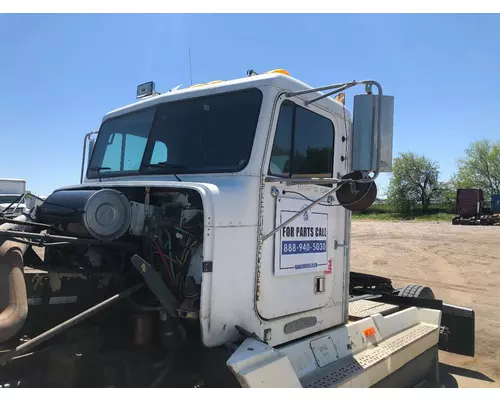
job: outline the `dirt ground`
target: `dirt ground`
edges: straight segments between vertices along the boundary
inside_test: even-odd
[[[500,227],[472,226],[454,226],[450,223],[438,222],[404,222],[354,221],[352,225],[352,242],[351,267],[353,271],[382,275],[392,279],[395,287],[401,287],[407,284],[422,284],[432,288],[437,298],[447,303],[474,309],[476,316],[476,357],[471,358],[440,352],[441,376],[447,386],[472,387],[500,387]]]

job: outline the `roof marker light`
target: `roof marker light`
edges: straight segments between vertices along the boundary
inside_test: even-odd
[[[345,104],[345,94],[346,93],[342,92],[336,96],[335,99],[337,101],[343,104],[344,106]]]
[[[274,69],[276,70],[272,70],[265,73],[267,74],[276,73],[285,75],[290,76],[289,72],[283,69]]]

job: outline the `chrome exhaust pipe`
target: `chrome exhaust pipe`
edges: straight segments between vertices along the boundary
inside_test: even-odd
[[[24,266],[23,256],[28,247],[28,245],[7,240],[0,240],[0,343],[10,339],[18,333],[23,326],[27,318],[28,312],[28,308],[27,293],[23,270]],[[29,226],[16,225],[15,220],[22,222],[32,220],[29,216],[24,214],[14,219],[12,223],[5,223],[0,226],[0,230],[20,230],[24,231],[34,229]]]

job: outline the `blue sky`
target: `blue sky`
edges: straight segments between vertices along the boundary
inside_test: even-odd
[[[497,119],[500,109],[498,90],[500,86],[500,15],[335,15],[0,15],[0,139],[0,177],[26,178],[29,190],[45,196],[60,186],[79,182],[83,136],[87,132],[98,128],[102,115],[111,110],[135,101],[136,84],[154,79],[160,93],[180,84],[189,85],[188,45],[191,46],[193,83],[242,77],[248,69],[263,71],[284,67],[295,77],[313,85],[322,85],[355,79],[375,79],[382,83],[386,93],[396,96],[394,153],[413,151],[439,161],[444,180],[454,171],[456,160],[471,141],[484,138],[500,139]],[[386,175],[379,181],[383,188],[389,179]]]

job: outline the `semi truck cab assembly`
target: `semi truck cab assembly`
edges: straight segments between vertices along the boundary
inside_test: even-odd
[[[0,385],[31,387],[335,387],[412,386],[437,381],[438,349],[474,356],[474,312],[438,301],[430,288],[416,285],[396,289],[388,278],[349,272],[351,212],[368,208],[377,197],[375,181],[380,172],[391,172],[394,98],[383,94],[381,85],[374,81],[350,82],[314,88],[290,76],[284,69],[261,74],[251,71],[242,79],[217,81],[158,94],[152,82],[137,87],[137,102],[106,114],[98,132],[85,135],[81,184],[57,189],[32,211],[0,224]],[[352,117],[345,104],[345,91],[359,85],[365,92],[355,96]]]

